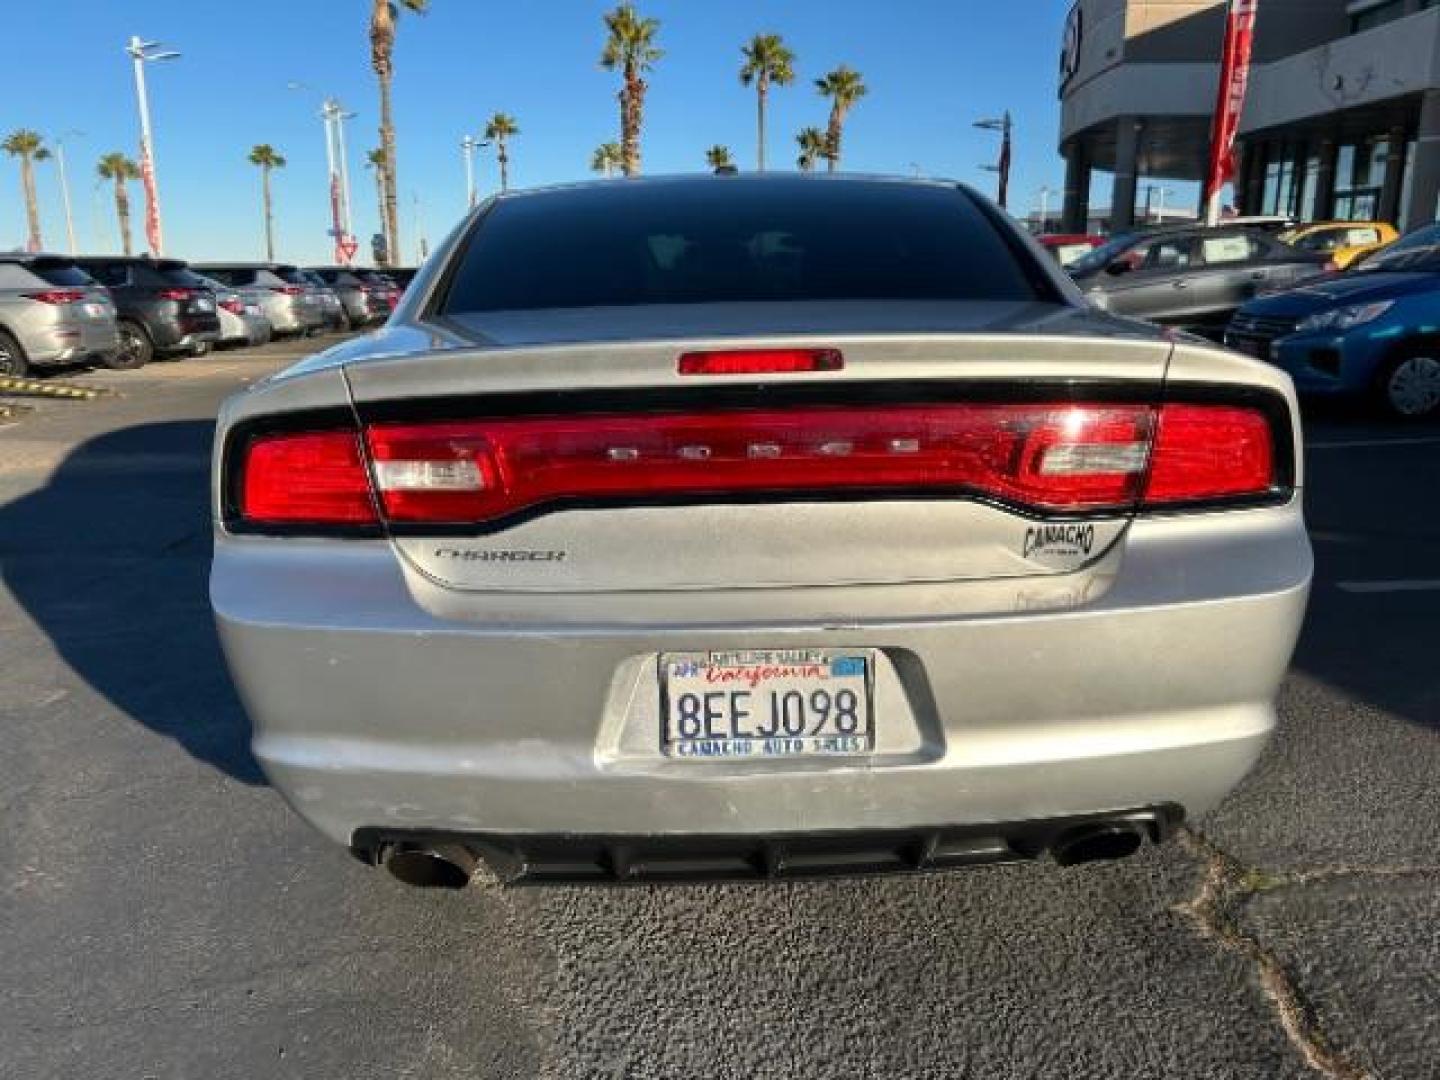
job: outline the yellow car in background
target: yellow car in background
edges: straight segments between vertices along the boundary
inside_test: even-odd
[[[1399,238],[1399,231],[1390,224],[1376,221],[1337,221],[1314,223],[1296,227],[1279,234],[1280,241],[1302,250],[1329,255],[1334,270],[1345,270],[1359,257],[1387,246]]]

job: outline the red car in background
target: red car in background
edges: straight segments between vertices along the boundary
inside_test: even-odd
[[[1105,243],[1105,238],[1097,235],[1085,234],[1045,234],[1036,238],[1046,248],[1062,267],[1067,267],[1072,263]]]

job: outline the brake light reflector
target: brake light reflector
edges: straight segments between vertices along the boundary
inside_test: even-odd
[[[1166,404],[1159,412],[1150,472],[1145,491],[1145,505],[1198,501],[1268,493],[1275,483],[1273,436],[1266,416],[1258,410],[1233,406]]]
[[[240,514],[246,521],[265,524],[374,524],[378,521],[357,433],[353,431],[273,434],[256,438],[245,453],[240,491]]]
[[[305,291],[304,286],[292,285],[284,285],[282,286],[272,286],[270,291],[289,296],[297,296],[302,295]]]
[[[843,356],[838,350],[829,348],[768,348],[762,349],[707,350],[681,354],[678,363],[678,373],[682,375],[750,375],[837,371],[843,369]]]
[[[165,300],[182,301],[188,300],[197,294],[197,290],[189,288],[180,288],[163,288],[158,291],[158,297]]]
[[[55,289],[23,294],[28,298],[40,302],[55,305],[61,305],[80,302],[85,299],[86,293],[80,290]]]

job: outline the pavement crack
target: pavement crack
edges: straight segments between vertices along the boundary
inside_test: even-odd
[[[1194,829],[1182,826],[1176,833],[1180,846],[1205,866],[1204,876],[1196,896],[1177,905],[1176,910],[1192,919],[1201,934],[1251,964],[1288,1040],[1310,1068],[1332,1080],[1377,1080],[1376,1075],[1355,1061],[1351,1055],[1334,1044],[1296,979],[1275,953],[1240,926],[1239,914],[1250,897],[1270,889],[1336,878],[1364,876],[1367,872],[1355,867],[1336,867],[1287,875],[1269,874],[1240,862]],[[1403,872],[1421,875],[1434,869],[1390,867],[1374,872],[1397,876]]]

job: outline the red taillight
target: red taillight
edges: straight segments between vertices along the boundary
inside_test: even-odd
[[[159,299],[178,301],[186,301],[197,295],[198,290],[187,288],[180,288],[165,288],[158,291]]]
[[[357,433],[350,431],[264,435],[250,443],[244,461],[239,496],[239,511],[244,520],[261,524],[366,525],[378,522]]]
[[[1273,428],[1262,410],[1230,405],[1112,403],[966,404],[847,406],[671,413],[598,414],[405,423],[375,423],[366,428],[370,475],[355,431],[265,435],[251,443],[244,463],[238,500],[241,519],[258,524],[376,525],[378,509],[395,523],[484,524],[523,514],[583,505],[634,505],[666,499],[851,497],[986,498],[1041,513],[1115,513],[1268,497],[1281,490]]]
[[[680,355],[677,372],[682,375],[739,375],[772,374],[836,371],[843,368],[843,357],[837,349],[786,348],[782,349],[744,349],[691,352]]]
[[[422,424],[377,424],[366,432],[385,516],[397,521],[483,522],[549,504],[732,493],[790,495],[832,491],[977,493],[1042,509],[1080,510],[1133,505],[1143,477],[1152,419],[1149,406],[964,405],[815,408],[670,415],[606,415]]]
[[[272,286],[270,291],[289,296],[297,296],[302,295],[305,291],[304,286],[290,285]]]
[[[82,302],[86,297],[86,293],[81,290],[56,289],[22,294],[29,299],[48,304],[61,305]]]
[[[1269,422],[1263,413],[1250,408],[1171,404],[1160,409],[1144,500],[1147,505],[1210,500],[1268,492],[1275,483],[1274,441]]]

